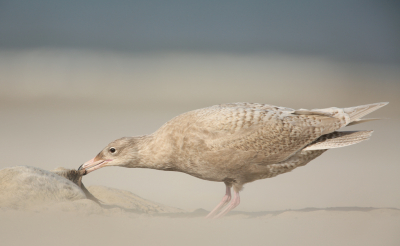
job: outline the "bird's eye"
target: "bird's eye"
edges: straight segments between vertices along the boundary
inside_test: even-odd
[[[113,153],[117,150],[113,147],[112,147],[108,150],[112,153]]]

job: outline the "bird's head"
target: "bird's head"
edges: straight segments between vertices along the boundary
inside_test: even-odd
[[[132,163],[135,163],[137,158],[137,153],[136,142],[135,138],[131,137],[125,137],[116,140],[108,144],[97,156],[80,166],[78,170],[85,170],[85,175],[100,168],[107,166],[127,166]]]

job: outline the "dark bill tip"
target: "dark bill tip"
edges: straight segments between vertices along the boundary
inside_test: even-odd
[[[82,164],[77,170],[79,174],[83,176],[87,174],[87,170],[83,169],[82,170],[82,166],[85,164]]]

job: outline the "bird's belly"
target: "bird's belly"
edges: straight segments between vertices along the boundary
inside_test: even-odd
[[[254,152],[239,152],[235,151],[215,152],[209,152],[195,159],[187,158],[182,158],[178,170],[201,179],[212,181],[234,183],[246,183],[261,179],[270,178],[290,171],[298,167],[306,164],[313,159],[325,152],[327,150],[317,150],[315,151],[300,151],[284,161],[280,162],[272,162],[269,158]]]
[[[229,181],[234,182],[246,179],[253,179],[255,175],[260,177],[260,169],[254,170],[253,166],[259,164],[261,160],[257,157],[257,153],[248,151],[247,152],[226,150],[226,151],[213,152],[209,151],[194,158],[185,158],[186,154],[181,156],[177,163],[177,170],[202,179],[212,181],[225,182]],[[262,172],[268,172],[268,170],[266,169],[261,171]]]

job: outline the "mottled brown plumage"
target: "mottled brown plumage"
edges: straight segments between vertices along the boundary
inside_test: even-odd
[[[208,217],[220,217],[239,204],[239,192],[245,183],[251,182],[259,179],[269,178],[292,170],[298,166],[302,166],[320,155],[328,149],[346,146],[360,142],[370,137],[372,131],[350,132],[335,132],[339,129],[352,123],[362,123],[361,117],[387,104],[379,103],[349,108],[333,108],[309,110],[305,109],[296,110],[264,104],[250,103],[233,103],[217,105],[188,112],[176,117],[165,124],[153,134],[139,137],[128,137],[119,139],[112,142],[93,159],[81,166],[88,173],[104,166],[116,166],[148,168],[170,171],[180,171],[205,180],[224,182],[227,187],[227,193],[223,201]],[[234,189],[236,195],[234,200],[223,212],[217,213],[230,199],[230,186]]]

